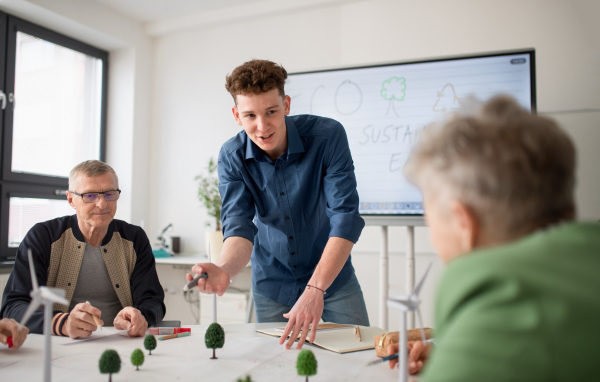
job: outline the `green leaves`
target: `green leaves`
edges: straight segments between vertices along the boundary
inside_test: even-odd
[[[297,363],[296,367],[297,369],[298,375],[311,376],[317,374],[317,362],[315,357],[312,351],[307,349],[303,349],[305,350],[301,350],[297,358]]]
[[[103,352],[99,361],[99,367],[100,373],[107,374],[117,373],[120,369],[121,365],[121,361],[119,355],[115,350],[110,349]]]
[[[136,370],[139,370],[139,365],[140,367],[143,363],[145,358],[143,352],[138,348],[133,351],[131,355],[131,361],[132,365],[136,366]]]
[[[217,174],[217,164],[211,156],[208,166],[208,175],[201,174],[195,177],[198,182],[198,198],[207,210],[208,215],[215,219],[216,226],[216,230],[221,230],[221,208],[222,202],[218,188],[219,181]]]
[[[157,346],[157,342],[155,336],[151,334],[149,334],[145,337],[144,342],[144,348],[147,350],[149,350],[149,355],[151,355],[151,351],[155,349]]]
[[[225,335],[222,327],[217,323],[212,323],[208,328],[205,334],[205,341],[206,347],[211,349],[222,348],[224,344]]]

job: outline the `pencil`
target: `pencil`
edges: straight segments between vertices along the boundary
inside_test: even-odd
[[[166,335],[158,338],[158,340],[165,340],[182,337],[190,336],[192,334],[189,332],[181,332],[183,333],[178,333],[174,334]]]
[[[361,334],[359,326],[355,326],[355,331],[356,337],[359,342],[363,341],[362,340]]]
[[[102,326],[99,319],[96,315],[92,315],[93,318],[95,323],[97,326],[97,328],[101,330],[102,328]],[[92,304],[88,301],[86,301],[86,303],[91,305]]]

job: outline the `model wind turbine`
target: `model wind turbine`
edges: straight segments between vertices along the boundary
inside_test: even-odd
[[[212,307],[213,311],[212,318],[212,322],[215,323],[217,322],[217,295],[216,290],[213,294],[212,299]],[[213,263],[215,262],[211,252],[210,241],[208,243],[208,260]]]
[[[44,313],[44,338],[45,342],[44,355],[44,382],[50,382],[51,378],[50,362],[51,360],[51,324],[53,308],[53,303],[68,305],[68,301],[64,297],[66,292],[61,289],[43,286],[38,287],[38,285],[33,262],[31,249],[28,249],[28,258],[33,289],[30,294],[32,299],[20,323],[20,327],[24,326],[37,308],[43,304],[45,308]]]
[[[387,302],[390,307],[400,309],[399,346],[398,356],[399,358],[399,381],[404,382],[408,381],[407,352],[407,327],[406,323],[408,311],[416,311],[419,321],[422,339],[425,343],[426,339],[423,327],[422,317],[419,308],[420,300],[418,296],[421,288],[433,263],[430,263],[423,276],[411,294],[393,297],[388,298]]]

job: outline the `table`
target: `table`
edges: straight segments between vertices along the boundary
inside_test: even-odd
[[[192,325],[191,336],[156,342],[157,346],[150,356],[143,346],[143,337],[129,338],[116,333],[99,339],[75,342],[62,337],[52,337],[52,381],[108,381],[108,375],[99,373],[98,363],[101,355],[106,349],[115,349],[119,354],[122,362],[120,371],[112,376],[112,381],[161,381],[236,381],[249,375],[254,382],[281,381],[304,381],[304,377],[297,376],[296,361],[299,351],[294,348],[287,350],[278,343],[278,338],[257,333],[255,329],[276,327],[285,324],[271,323],[256,324],[229,324],[223,325],[226,334],[224,348],[216,350],[217,360],[211,360],[212,350],[205,347],[204,335],[207,325]],[[381,382],[398,380],[398,370],[390,370],[386,363],[367,367],[367,363],[376,359],[374,350],[339,354],[306,344],[303,348],[312,350],[318,362],[317,375],[310,377],[309,381],[367,381],[374,380]],[[42,379],[43,335],[30,334],[21,349],[15,352],[0,344],[0,375],[2,381],[38,381]],[[144,353],[146,359],[138,372],[130,362],[131,351],[139,347]],[[104,332],[114,328],[104,328]]]

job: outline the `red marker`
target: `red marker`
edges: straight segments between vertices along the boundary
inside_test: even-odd
[[[167,327],[155,327],[151,328],[148,328],[147,333],[156,335],[160,335],[177,334],[185,332],[191,332],[191,328],[168,327]]]
[[[9,348],[12,348],[13,346],[12,336],[8,336],[7,339],[7,344]]]

